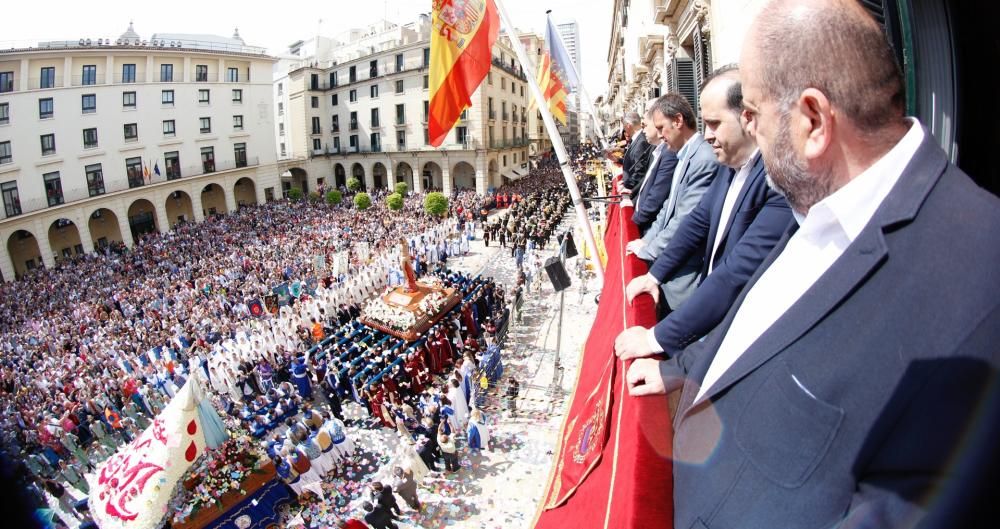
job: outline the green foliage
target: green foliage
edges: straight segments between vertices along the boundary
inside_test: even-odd
[[[441,192],[432,192],[425,197],[424,204],[424,209],[427,214],[434,216],[443,216],[447,214],[448,210],[448,199]]]
[[[308,194],[308,198],[311,203],[318,203],[321,199],[322,198],[320,194],[316,191],[313,191]]]
[[[360,211],[368,209],[372,204],[370,196],[364,192],[360,192],[355,195],[353,200],[356,208]]]
[[[290,188],[287,193],[287,197],[290,201],[294,202],[298,202],[302,200],[304,195],[303,196],[303,191],[299,188]]]
[[[346,183],[348,190],[355,192],[361,188],[361,184],[360,180],[356,177],[353,176],[348,179]]]
[[[397,182],[394,187],[395,193],[405,196],[407,195],[409,189],[407,184],[404,182]]]
[[[402,195],[397,192],[392,194],[388,195],[386,200],[388,208],[393,211],[398,211],[402,209],[404,204],[404,200]]]
[[[327,204],[332,205],[338,205],[342,202],[343,198],[343,194],[338,190],[332,190],[326,193],[326,200]]]

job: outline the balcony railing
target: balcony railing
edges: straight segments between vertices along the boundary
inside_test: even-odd
[[[56,76],[51,79],[51,83],[47,86],[43,87],[41,86],[43,78],[39,77],[35,77],[29,78],[29,89],[40,89],[55,88],[63,86],[63,80],[62,76]]]
[[[523,72],[520,68],[511,68],[509,64],[506,64],[498,58],[494,57],[492,60],[492,64],[497,67],[516,77],[525,82],[527,82],[527,79]]]
[[[125,78],[122,74],[118,73],[114,74],[113,79],[113,84],[138,84],[145,83],[145,72],[136,72],[135,74]]]
[[[199,74],[196,72],[192,72],[190,79],[196,82],[218,82],[219,78],[218,73],[209,73]]]
[[[505,121],[509,121],[510,117],[509,113],[505,112],[503,112],[502,115],[502,120]]]
[[[88,76],[78,75],[72,76],[72,86],[79,86],[100,85],[105,84],[105,76],[102,74],[97,74]]]
[[[308,82],[306,86],[307,90],[316,91],[324,91],[348,86],[354,84],[361,83],[386,76],[414,71],[426,70],[428,66],[422,64],[422,60],[418,60],[406,61],[402,70],[397,71],[396,67],[394,63],[380,65],[376,71],[376,75],[372,77],[370,70],[366,71],[358,70],[358,74],[355,79],[338,79],[338,84],[330,83],[328,78],[324,79],[318,79],[316,83]],[[294,71],[303,66],[297,63],[294,63],[290,66],[289,71]],[[335,67],[336,65],[331,64],[320,68],[324,70]],[[367,76],[361,75],[367,72]]]
[[[496,118],[496,111],[494,110],[489,110],[488,115],[489,120],[495,120]]]

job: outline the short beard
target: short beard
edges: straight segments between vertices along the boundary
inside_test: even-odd
[[[774,190],[784,196],[793,209],[803,214],[807,213],[811,207],[831,194],[832,179],[828,168],[817,174],[810,174],[807,164],[794,150],[790,137],[790,115],[786,112],[781,115],[781,122],[777,136],[770,146],[770,153],[765,153],[763,157],[767,171],[767,184]]]

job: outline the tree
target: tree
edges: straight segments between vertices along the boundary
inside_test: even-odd
[[[287,197],[290,201],[294,202],[298,202],[302,200],[303,196],[303,191],[299,188],[290,188],[287,193]]]
[[[365,192],[361,192],[356,194],[353,200],[356,208],[360,211],[365,210],[371,206],[371,199],[369,195]]]
[[[394,188],[395,192],[403,196],[406,196],[408,192],[408,185],[404,182],[397,182]]]
[[[321,199],[322,198],[318,191],[313,191],[308,193],[308,198],[311,204],[312,203],[318,203]]]
[[[347,187],[349,191],[356,192],[361,188],[361,184],[360,180],[356,177],[353,176],[347,179]]]
[[[397,192],[389,195],[386,200],[387,201],[387,205],[390,210],[397,211],[403,208],[404,202],[403,196]]]
[[[424,208],[426,213],[433,216],[444,216],[448,211],[448,199],[441,192],[432,192],[425,197],[424,204]]]
[[[327,204],[332,205],[338,205],[342,202],[343,194],[338,190],[332,190],[326,193],[326,200]]]

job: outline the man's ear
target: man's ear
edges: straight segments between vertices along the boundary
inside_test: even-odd
[[[800,95],[795,105],[798,115],[793,117],[791,124],[791,133],[798,138],[803,150],[803,154],[807,160],[814,160],[823,156],[833,139],[834,128],[833,109],[830,101],[824,93],[814,88],[806,88]]]

